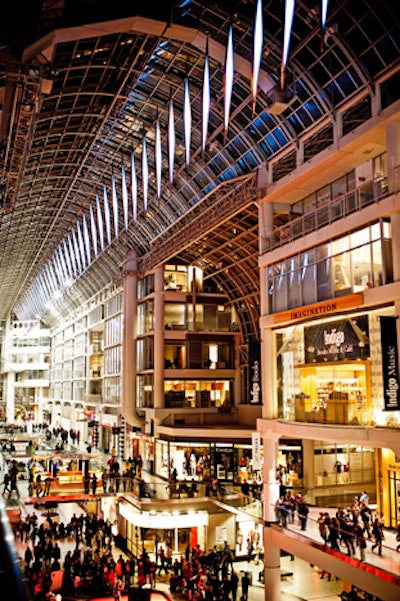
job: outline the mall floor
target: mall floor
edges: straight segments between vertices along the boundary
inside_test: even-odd
[[[292,560],[290,556],[281,557],[281,581],[282,601],[338,601],[340,594],[343,589],[343,583],[332,576],[330,582],[327,578],[321,579],[321,570],[298,558]],[[235,561],[234,568],[239,575],[239,583],[241,574],[247,571],[251,574],[251,584],[249,592],[249,601],[264,601],[264,585],[259,582],[259,574],[262,569],[262,563],[256,564],[253,559],[251,562],[243,561]],[[73,513],[78,515],[83,512],[81,506],[73,502],[59,503],[57,510],[61,521],[68,523]],[[180,595],[172,595],[169,590],[169,576],[157,576],[157,588],[168,592],[172,598],[181,599]],[[25,505],[21,502],[20,506],[22,518],[33,511],[37,511],[39,522],[44,519],[43,515],[31,505]],[[73,550],[76,545],[73,541],[64,540],[59,542],[63,558],[68,550]],[[16,540],[16,549],[22,565],[26,544]],[[19,481],[20,499],[27,498],[27,481]],[[118,548],[114,546],[113,553],[117,559],[121,553],[125,558],[124,553]],[[17,497],[8,501],[8,505],[13,504],[18,505]],[[241,596],[241,591],[239,587],[238,594],[238,600]]]
[[[281,561],[281,585],[282,601],[338,601],[345,585],[341,580],[337,580],[333,574],[328,581],[328,574],[323,579],[320,569],[298,558],[293,559],[289,556],[282,556]],[[249,592],[249,601],[264,601],[265,596],[264,585],[259,582],[259,575],[262,568],[262,563],[257,564],[253,561],[235,561],[234,568],[239,575],[239,583],[241,574],[247,571],[251,574],[251,584]],[[400,571],[400,553],[394,553],[397,545],[394,532],[388,531],[386,535],[385,545],[388,549],[381,558],[369,549],[366,554],[368,562],[387,570],[392,571],[389,567],[389,560],[393,569],[393,557],[395,557],[398,571]],[[26,505],[20,501],[28,497],[27,480],[20,480],[18,484],[20,497],[5,498],[6,506],[20,508],[22,518],[33,511],[37,511],[39,521],[44,519],[43,515],[31,505]],[[59,503],[57,509],[61,521],[67,524],[74,513],[78,515],[83,512],[81,506],[72,501]],[[322,507],[312,507],[309,516],[309,522],[306,533],[302,533],[316,541],[321,542],[316,519]],[[183,598],[178,595],[171,595],[169,588],[169,576],[157,576],[157,587],[167,592],[178,601]],[[59,541],[63,559],[68,550],[73,550],[75,543],[67,540]],[[26,544],[16,541],[17,556],[22,560],[25,550]],[[120,554],[125,555],[121,550],[115,547],[112,551],[117,559]],[[326,510],[333,516],[335,510],[331,507]],[[299,529],[298,524],[292,524],[290,528]],[[241,599],[241,591],[239,587],[237,600]],[[145,479],[152,479],[144,474]]]
[[[321,580],[321,572],[316,566],[312,567],[307,563],[297,558],[291,560],[290,556],[283,556],[281,560],[282,577],[281,581],[282,601],[337,601],[343,588],[343,583],[333,577],[329,582],[326,576]],[[250,562],[244,561],[238,561],[234,563],[234,568],[239,576],[239,583],[241,574],[247,571],[252,575],[251,579],[252,583],[249,590],[249,601],[264,601],[264,586],[258,582],[259,573],[262,568],[261,562],[257,566],[254,560]],[[80,515],[82,511],[81,507],[75,503],[59,503],[57,510],[61,521],[68,522],[73,514]],[[172,595],[169,590],[169,576],[163,575],[157,575],[157,588],[168,592],[173,599],[183,599],[178,595]],[[58,541],[63,558],[68,550],[72,551],[75,547],[75,541]],[[16,542],[16,546],[18,557],[23,559],[26,543]],[[27,513],[32,513],[33,509],[31,505],[25,506],[21,504],[22,517],[26,517]],[[126,556],[118,547],[113,547],[113,553],[116,559],[121,555]],[[44,519],[41,513],[37,513],[39,520]],[[241,596],[240,587],[238,593],[238,601]],[[288,577],[283,574],[294,574]]]

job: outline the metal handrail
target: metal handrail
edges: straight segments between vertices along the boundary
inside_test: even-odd
[[[12,598],[16,601],[29,601],[29,596],[23,578],[15,545],[15,541],[9,521],[4,500],[0,496],[0,530],[1,534],[0,541],[0,551],[1,563],[6,580],[6,588],[8,592],[12,594]]]
[[[377,177],[350,191],[331,200],[312,211],[296,217],[281,226],[274,228],[271,238],[264,241],[264,247],[271,251],[304,236],[305,235],[328,225],[381,200],[389,195],[400,191],[400,166],[396,166],[392,174]],[[391,186],[388,185],[391,179]]]

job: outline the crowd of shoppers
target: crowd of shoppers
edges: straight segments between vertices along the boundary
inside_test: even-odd
[[[370,507],[368,494],[364,491],[361,495],[355,497],[352,504],[346,508],[337,508],[333,516],[327,511],[321,511],[317,519],[319,533],[324,545],[328,545],[336,551],[341,551],[343,547],[348,556],[356,556],[358,551],[360,561],[365,561],[365,552],[367,548],[367,543],[370,542],[372,551],[376,551],[378,555],[382,555],[382,544],[385,537],[383,527],[383,516]],[[301,530],[306,530],[307,526],[308,506],[301,494],[295,496],[289,491],[279,498],[275,506],[277,521],[284,527],[293,523],[297,517],[301,526]]]

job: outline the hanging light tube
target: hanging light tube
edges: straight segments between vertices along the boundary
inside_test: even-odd
[[[257,92],[262,53],[263,41],[263,9],[262,0],[258,0],[256,10],[254,30],[253,57],[252,89],[253,109],[253,115],[255,111]]]
[[[157,117],[155,128],[155,162],[156,176],[157,196],[158,201],[161,196],[162,169],[162,157],[161,136],[159,120]]]
[[[102,211],[101,207],[101,203],[100,199],[98,195],[96,195],[97,218],[97,222],[99,231],[100,245],[101,250],[103,253],[105,248],[104,233],[104,223]]]
[[[92,242],[94,251],[94,255],[97,260],[98,254],[98,246],[97,233],[97,229],[93,206],[91,203],[89,207],[90,215],[90,222],[91,226]]]
[[[147,148],[146,139],[143,135],[142,146],[142,182],[143,198],[144,212],[147,213],[148,205],[148,186],[149,172],[148,165]]]
[[[230,110],[232,94],[233,85],[234,69],[234,61],[233,38],[233,31],[232,24],[230,24],[228,36],[225,65],[225,86],[224,109],[224,128],[227,133],[229,125]]]
[[[105,184],[103,188],[104,204],[104,213],[107,241],[108,245],[111,245],[111,225],[110,208],[108,198],[107,190]]]
[[[129,207],[128,194],[126,178],[126,174],[124,165],[122,163],[121,171],[121,175],[122,197],[123,207],[124,223],[125,231],[128,232],[129,214]]]
[[[191,112],[191,106],[189,84],[188,78],[186,76],[184,86],[184,127],[185,149],[185,157],[186,167],[188,168],[190,164],[190,158],[191,136],[191,123],[192,119]]]
[[[169,104],[168,132],[168,138],[169,160],[169,181],[172,185],[174,178],[174,166],[176,143],[175,127],[174,114],[174,110],[173,101],[171,97]]]
[[[205,152],[207,140],[208,129],[210,109],[210,73],[209,66],[208,43],[208,39],[207,39],[205,56],[204,59],[203,84],[202,112],[202,151]]]
[[[119,235],[119,208],[117,191],[115,177],[113,173],[111,177],[112,183],[112,200],[113,214],[114,228],[115,238],[118,239]]]
[[[132,197],[133,219],[134,223],[137,223],[138,195],[138,191],[137,178],[135,160],[134,156],[134,152],[132,150],[131,155],[131,191]]]
[[[285,5],[284,33],[283,48],[281,68],[281,88],[283,89],[285,86],[285,75],[289,52],[290,40],[292,31],[294,12],[295,4],[295,0],[286,0]]]

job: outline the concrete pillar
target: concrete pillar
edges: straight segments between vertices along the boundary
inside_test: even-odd
[[[388,182],[389,191],[394,192],[398,190],[400,185],[400,121],[390,121],[386,126],[386,140],[387,160]]]
[[[269,601],[280,601],[281,597],[280,568],[280,548],[273,545],[270,524],[277,521],[275,510],[275,504],[279,497],[279,482],[277,481],[276,472],[278,449],[278,436],[267,432],[263,434],[263,494],[264,502],[263,506],[264,516],[264,530],[263,534],[264,540],[264,567],[265,599]]]
[[[261,381],[263,405],[262,410],[262,416],[266,419],[273,419],[277,417],[276,412],[276,389],[275,385],[276,379],[276,367],[274,335],[271,329],[264,329],[261,334],[261,369],[262,377]]]
[[[400,281],[400,213],[395,213],[391,215],[391,223],[392,245],[392,255],[393,277],[394,282]]]
[[[300,140],[298,142],[296,153],[296,166],[298,167],[304,164],[304,142]]]
[[[260,254],[264,254],[270,250],[270,241],[273,234],[274,225],[273,214],[273,207],[272,203],[269,203],[264,200],[261,200],[259,206],[259,246]]]
[[[304,483],[303,487],[306,491],[307,496],[307,500],[310,504],[314,502],[315,473],[314,462],[314,440],[303,439],[303,483]]]
[[[139,418],[136,412],[136,332],[137,310],[137,258],[136,254],[133,250],[127,258],[126,269],[126,273],[124,281],[124,316],[123,339],[123,374],[122,383],[123,387],[122,396],[122,414],[128,423],[136,427],[140,427],[142,422]]]
[[[395,192],[399,190],[400,186],[400,121],[390,121],[386,126],[387,169],[388,175],[388,182],[389,192]],[[400,214],[396,213],[391,215],[392,250],[393,274],[393,278],[395,282],[400,281]]]
[[[264,540],[263,538],[264,546],[264,597],[265,601],[281,601],[281,580],[280,575],[281,571],[280,558],[280,548],[272,544],[272,533],[271,528],[264,527]]]
[[[164,298],[163,294],[164,286],[164,271],[163,266],[157,268],[155,273],[154,328],[154,388],[153,392],[154,408],[163,408],[164,406],[164,352]]]

